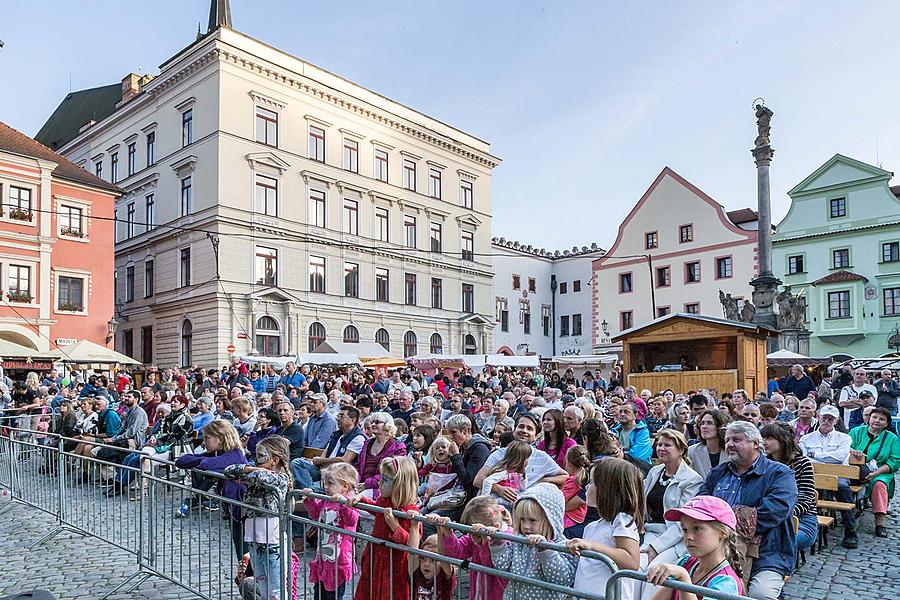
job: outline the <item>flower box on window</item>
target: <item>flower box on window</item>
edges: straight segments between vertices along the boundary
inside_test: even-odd
[[[9,218],[11,219],[23,221],[32,221],[32,215],[31,211],[24,210],[16,208],[11,208],[9,212]]]
[[[32,301],[31,295],[26,291],[11,290],[7,292],[8,299],[13,302],[28,303]]]
[[[59,310],[62,311],[78,312],[82,312],[84,309],[83,305],[74,303],[61,303],[59,306]]]
[[[65,236],[79,238],[84,238],[85,236],[84,232],[80,231],[80,230],[69,227],[65,227],[60,230],[60,235]]]

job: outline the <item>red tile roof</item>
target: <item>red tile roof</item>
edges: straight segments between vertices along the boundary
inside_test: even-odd
[[[812,283],[813,286],[835,283],[844,283],[858,281],[868,282],[867,278],[861,275],[844,270],[840,270],[817,280]]]
[[[750,208],[737,209],[739,210],[729,211],[726,213],[729,219],[736,225],[756,221],[758,220],[758,213]]]
[[[53,172],[54,176],[62,179],[120,194],[125,193],[122,189],[90,173],[64,157],[24,134],[0,121],[0,150],[20,155],[54,162],[58,165]]]

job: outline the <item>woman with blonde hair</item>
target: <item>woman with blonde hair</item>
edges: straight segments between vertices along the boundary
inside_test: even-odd
[[[651,468],[644,481],[644,494],[647,513],[646,524],[646,533],[640,550],[641,566],[643,568],[660,563],[674,563],[681,556],[687,552],[680,523],[676,521],[667,521],[664,516],[667,510],[681,507],[697,495],[704,480],[690,466],[688,455],[688,442],[680,432],[670,429],[659,430],[656,442],[656,453],[661,463]],[[653,596],[657,590],[656,586],[644,584],[641,596],[645,600]]]
[[[396,431],[393,418],[387,413],[380,412],[371,414],[367,419],[373,436],[365,442],[358,458],[357,469],[360,475],[359,491],[369,499],[377,500],[379,496],[379,486],[381,478],[379,467],[384,459],[397,456],[406,456],[406,445],[395,437]]]

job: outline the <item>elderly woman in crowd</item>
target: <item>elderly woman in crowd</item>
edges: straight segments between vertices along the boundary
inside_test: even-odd
[[[477,427],[484,435],[489,436],[496,422],[496,416],[494,410],[494,398],[489,396],[483,399],[481,404],[482,410],[475,415]]]
[[[386,458],[394,456],[406,456],[407,452],[405,444],[395,438],[396,430],[393,419],[389,414],[380,412],[371,414],[368,419],[372,437],[365,442],[358,458],[357,468],[359,475],[358,489],[365,497],[377,500],[379,496],[379,486],[381,478],[379,467],[382,461]]]
[[[666,407],[666,401],[660,394],[651,398],[648,402],[648,414],[645,416],[644,421],[650,434],[653,435],[665,427],[668,422]]]
[[[707,409],[701,413],[698,419],[699,425],[698,429],[699,443],[689,447],[688,454],[693,468],[701,477],[705,477],[709,471],[720,463],[728,460],[726,453],[723,457],[725,443],[724,438],[725,427],[733,420],[725,413],[716,409]]]
[[[585,418],[585,411],[578,404],[567,406],[563,412],[563,418],[565,426],[566,434],[578,444],[583,444],[584,440],[582,431],[581,430],[582,424]]]
[[[864,461],[868,464],[875,463],[876,468],[865,476],[867,483],[866,496],[871,499],[872,507],[875,518],[875,536],[880,537],[888,537],[885,523],[888,504],[893,495],[895,486],[895,474],[900,468],[900,443],[897,436],[887,429],[891,421],[891,413],[887,408],[874,406],[869,414],[868,423],[854,428],[850,431],[851,443],[851,458]]]
[[[686,439],[690,439],[690,429],[689,425],[690,417],[690,410],[685,403],[672,405],[669,410],[669,423],[667,428],[673,429],[684,435]]]
[[[651,468],[644,481],[644,491],[647,514],[645,527],[646,533],[641,549],[641,567],[646,569],[650,564],[665,563],[673,563],[688,551],[683,540],[681,523],[666,521],[664,517],[665,512],[673,508],[680,508],[697,494],[703,482],[703,478],[691,468],[688,457],[688,443],[685,437],[678,432],[670,429],[660,430],[656,443],[656,453],[661,463]],[[641,597],[647,599],[652,597],[658,589],[656,586],[644,585]]]
[[[816,494],[814,473],[811,461],[801,453],[792,427],[784,422],[776,422],[763,427],[761,432],[768,458],[789,466],[793,471],[798,490],[798,498],[793,508],[793,516],[799,519],[799,528],[796,535],[797,550],[803,550],[812,546],[818,538],[818,514],[816,506]]]

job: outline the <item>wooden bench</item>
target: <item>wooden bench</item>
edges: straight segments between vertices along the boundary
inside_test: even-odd
[[[838,491],[838,476],[832,474],[820,473],[814,473],[816,491],[824,491],[828,492],[832,495]],[[820,498],[817,502],[817,507],[826,510],[833,512],[838,511],[853,510],[857,507],[855,503],[849,503]]]
[[[819,463],[813,463],[814,474],[831,475],[853,481],[858,479],[860,474],[858,465],[854,464],[848,465],[842,465]],[[855,499],[855,504],[858,514],[862,509],[863,492],[866,486],[850,484],[849,488]],[[847,510],[839,508],[836,510]]]
[[[303,457],[307,459],[310,459],[324,455],[325,449],[309,447],[304,448]]]

